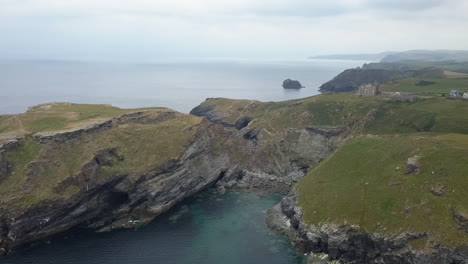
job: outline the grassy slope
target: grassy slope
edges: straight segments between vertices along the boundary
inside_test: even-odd
[[[329,220],[340,223],[346,222],[358,225],[369,231],[381,233],[397,233],[405,231],[416,232],[428,232],[433,239],[446,245],[464,244],[468,242],[467,234],[459,230],[454,218],[452,209],[463,211],[468,210],[468,180],[468,164],[466,160],[468,153],[468,135],[459,135],[409,134],[405,135],[364,136],[355,139],[346,144],[328,159],[309,172],[309,174],[298,184],[299,202],[304,210],[304,218],[309,223],[317,224]],[[420,154],[422,170],[418,175],[405,175],[404,170],[406,159]],[[433,195],[428,188],[440,184],[446,187],[446,194],[440,197]]]
[[[462,100],[452,100],[440,97],[436,97],[414,102],[402,102],[386,100],[381,97],[358,97],[351,93],[338,93],[336,94],[326,94],[297,100],[281,102],[262,102],[242,100],[233,100],[221,98],[213,99],[204,102],[203,106],[213,106],[215,111],[223,113],[227,121],[234,122],[242,116],[250,116],[256,120],[249,127],[263,129],[267,135],[274,135],[280,133],[288,128],[301,128],[305,126],[337,127],[349,124],[353,121],[358,120],[371,111],[376,111],[376,117],[367,124],[367,132],[376,134],[420,132],[437,132],[468,133],[468,101]]]
[[[341,93],[337,94],[328,94],[290,101],[278,102],[263,102],[243,100],[234,100],[221,98],[211,99],[201,104],[204,106],[214,106],[214,111],[223,113],[226,121],[234,122],[242,116],[248,116],[256,119],[249,127],[263,129],[267,135],[274,135],[283,131],[288,128],[301,128],[305,126],[312,126],[335,127],[344,125],[353,119],[357,119],[379,105],[383,101],[379,98],[364,98],[353,96],[347,93]]]
[[[31,137],[22,140],[20,148],[13,152],[8,153],[8,159],[12,162],[13,170],[9,177],[0,184],[0,201],[5,202],[14,199],[20,199],[20,204],[27,206],[48,199],[57,199],[63,197],[68,197],[79,191],[79,186],[71,186],[59,193],[54,190],[58,183],[79,173],[82,166],[91,161],[97,151],[109,148],[117,148],[118,153],[125,158],[109,167],[104,167],[100,176],[105,177],[117,174],[130,174],[130,179],[134,179],[150,169],[159,166],[170,159],[179,157],[184,151],[197,130],[202,118],[181,114],[178,118],[155,124],[126,124],[95,134],[61,143],[40,144]],[[34,120],[39,123],[51,115],[60,115],[61,110],[66,113],[77,113],[90,118],[117,115],[130,111],[106,106],[76,105],[65,106],[61,104],[61,109],[53,109],[53,114],[43,110]],[[41,161],[44,165],[34,179],[28,179],[26,171],[29,163],[34,160]],[[24,186],[28,180],[33,186],[32,190],[26,191]],[[161,110],[155,107],[152,111],[157,113]],[[24,115],[29,115],[34,112],[29,112]]]
[[[342,221],[360,225],[367,230],[386,233],[392,233],[401,231],[428,232],[432,234],[431,238],[447,245],[462,244],[468,243],[466,234],[458,230],[458,226],[453,217],[452,209],[468,212],[468,198],[466,194],[468,190],[468,164],[466,159],[468,152],[468,101],[435,97],[415,102],[395,102],[376,97],[359,97],[349,93],[328,94],[292,101],[276,103],[262,103],[253,101],[220,99],[207,100],[203,105],[212,105],[216,111],[222,112],[231,123],[241,116],[250,116],[256,119],[249,127],[264,129],[264,135],[280,135],[284,129],[293,127],[316,126],[331,127],[343,125],[353,119],[360,118],[371,110],[375,110],[375,118],[368,120],[363,132],[369,136],[358,137],[346,144],[333,155],[310,172],[298,185],[300,204],[303,208],[307,222],[316,224],[327,220]],[[422,172],[417,175],[404,175],[404,170],[406,159],[415,155],[422,156]],[[440,183],[446,187],[447,193],[441,197],[434,196],[428,189]],[[413,243],[421,248],[425,246],[426,240]],[[396,171],[396,166],[402,169]]]
[[[154,110],[163,108],[123,109],[107,105],[76,104],[68,103],[49,103],[31,107],[26,113],[17,115],[6,115],[0,116],[0,142],[4,139],[14,138],[18,136],[33,134],[40,131],[56,131],[65,130],[88,125],[92,123],[130,112],[145,110]]]
[[[468,244],[468,236],[460,230],[453,216],[453,210],[468,212],[468,165],[467,161],[468,151],[468,101],[435,97],[417,102],[404,102],[382,101],[376,109],[375,119],[368,122],[364,132],[367,136],[357,137],[344,145],[328,159],[310,171],[306,177],[298,184],[299,202],[303,209],[306,222],[316,224],[326,221],[343,222],[359,225],[367,230],[383,233],[398,233],[403,231],[416,232],[427,232],[431,235],[430,239],[449,246]],[[404,170],[406,159],[415,155],[421,156],[422,171],[417,175],[404,175]],[[446,186],[446,194],[440,197],[433,195],[428,188],[438,185]],[[413,243],[420,248],[425,248],[427,240]],[[398,172],[395,167],[401,168]]]
[[[447,78],[409,78],[397,81],[393,83],[389,84],[382,85],[381,88],[383,91],[396,92],[413,92],[422,95],[447,95],[453,88],[462,92],[468,91],[468,78],[457,78],[449,77]],[[425,86],[420,86],[416,85],[417,82],[422,80],[434,82],[434,84]]]

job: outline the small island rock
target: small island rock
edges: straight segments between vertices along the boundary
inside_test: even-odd
[[[288,89],[297,89],[304,88],[304,86],[302,86],[300,82],[296,80],[287,79],[283,81],[283,88]]]

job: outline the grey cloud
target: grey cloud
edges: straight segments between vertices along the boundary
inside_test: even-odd
[[[441,6],[450,0],[370,0],[367,2],[367,6],[378,9],[390,9],[404,11],[418,11],[430,9],[436,7]]]

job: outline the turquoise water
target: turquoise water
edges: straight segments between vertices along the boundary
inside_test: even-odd
[[[222,196],[213,190],[208,190],[191,198],[146,226],[136,230],[123,230],[106,233],[97,234],[88,230],[76,230],[52,239],[49,243],[20,250],[0,262],[5,264],[22,263],[40,264],[85,263],[121,264],[125,263],[146,264],[160,263],[169,264],[175,263],[234,264],[245,263],[292,264],[305,263],[305,258],[297,254],[294,248],[286,238],[269,229],[265,222],[265,211],[279,201],[280,197],[276,195],[270,195],[260,196],[254,193],[229,191]]]

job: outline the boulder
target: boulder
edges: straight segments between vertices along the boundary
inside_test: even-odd
[[[430,191],[433,195],[437,196],[441,196],[445,194],[446,188],[445,190],[445,186],[441,185],[435,185],[430,187]]]
[[[420,158],[419,156],[409,157],[406,163],[406,168],[405,173],[408,174],[415,174],[419,173],[420,169],[420,164],[419,160]]]

